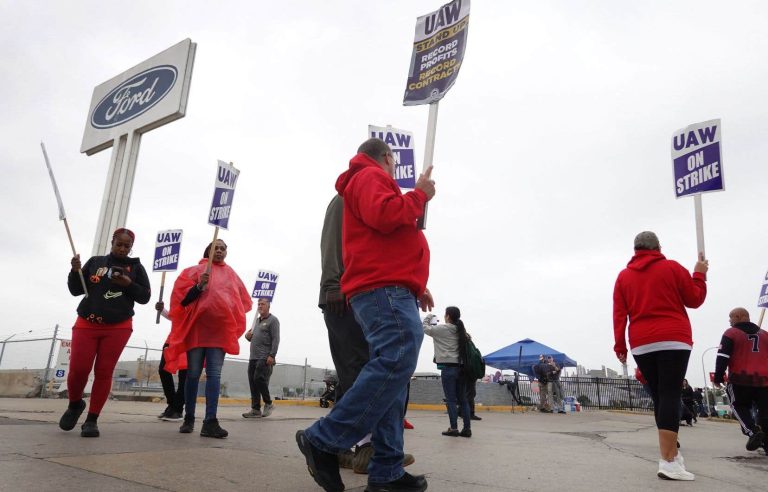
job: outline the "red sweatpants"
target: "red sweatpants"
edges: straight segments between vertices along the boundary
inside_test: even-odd
[[[112,384],[112,375],[119,358],[132,333],[132,328],[101,328],[93,327],[83,328],[73,327],[69,374],[67,378],[68,395],[70,403],[81,400],[90,372],[94,369],[94,379],[88,412],[99,415],[109,395]]]

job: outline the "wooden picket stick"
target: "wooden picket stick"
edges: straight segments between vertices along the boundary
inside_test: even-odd
[[[206,273],[210,274],[212,267],[213,258],[217,239],[219,230],[219,226],[215,226],[214,236],[209,249],[208,256],[208,261],[207,266],[205,272]],[[202,290],[205,290],[206,285],[204,285]]]
[[[758,323],[758,327],[761,327],[765,313],[766,309],[762,307]]]
[[[46,165],[54,190],[59,210],[59,217],[64,223],[66,231],[71,248],[73,256],[78,256],[73,240],[66,216],[63,204],[52,169],[50,163],[44,143],[41,141],[41,147],[44,157]],[[78,272],[82,287],[83,287],[84,297],[88,297],[88,293],[87,288],[81,268],[78,268]]]
[[[162,274],[161,278],[161,282],[159,296],[159,300],[158,302],[162,303],[163,301],[164,288],[166,275],[166,271],[163,271]],[[162,312],[162,310],[158,310],[157,313],[156,320],[156,324],[160,324],[160,319]]]

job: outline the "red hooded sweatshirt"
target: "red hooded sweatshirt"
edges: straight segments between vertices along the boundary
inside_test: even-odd
[[[385,286],[400,285],[410,290],[417,297],[425,291],[429,273],[430,252],[425,236],[416,226],[416,221],[422,214],[428,196],[422,191],[417,189],[403,194],[395,181],[375,160],[361,152],[350,160],[349,170],[340,175],[336,183],[336,189],[344,200],[344,208],[342,234],[342,255],[345,270],[341,279],[341,290],[348,298],[362,292]]]
[[[626,354],[625,328],[629,317],[629,344],[632,349],[659,342],[681,342],[693,346],[690,322],[685,308],[697,308],[704,302],[706,295],[706,276],[695,271],[692,276],[683,266],[672,260],[668,260],[658,250],[636,250],[635,254],[616,280],[613,297],[614,305],[613,310],[615,343],[614,350],[617,354]]]

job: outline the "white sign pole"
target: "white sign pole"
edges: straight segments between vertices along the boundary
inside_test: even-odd
[[[433,160],[435,143],[439,101],[429,104],[428,124],[427,127],[425,149],[422,173],[423,173],[433,164]],[[428,207],[428,202],[424,208],[424,214],[417,224],[419,229],[426,229],[426,223]]]
[[[115,139],[107,179],[92,254],[94,256],[102,255],[108,252],[112,232],[116,229],[125,225],[133,186],[141,136],[138,132],[133,132]]]
[[[697,244],[698,259],[702,261],[706,259],[704,242],[703,219],[702,205],[701,194],[696,194],[694,197],[695,213]]]

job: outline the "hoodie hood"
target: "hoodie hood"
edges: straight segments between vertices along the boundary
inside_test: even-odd
[[[645,270],[650,265],[658,261],[667,259],[660,251],[654,250],[636,250],[635,254],[631,259],[627,265],[628,269],[639,271]]]
[[[759,326],[751,322],[740,322],[733,325],[733,327],[737,328],[743,331],[748,334],[756,334],[760,330]]]
[[[362,153],[358,153],[349,161],[349,169],[341,174],[337,179],[335,187],[339,195],[343,196],[344,191],[351,180],[357,173],[366,168],[372,167],[383,170],[379,164],[372,158],[366,154]]]

